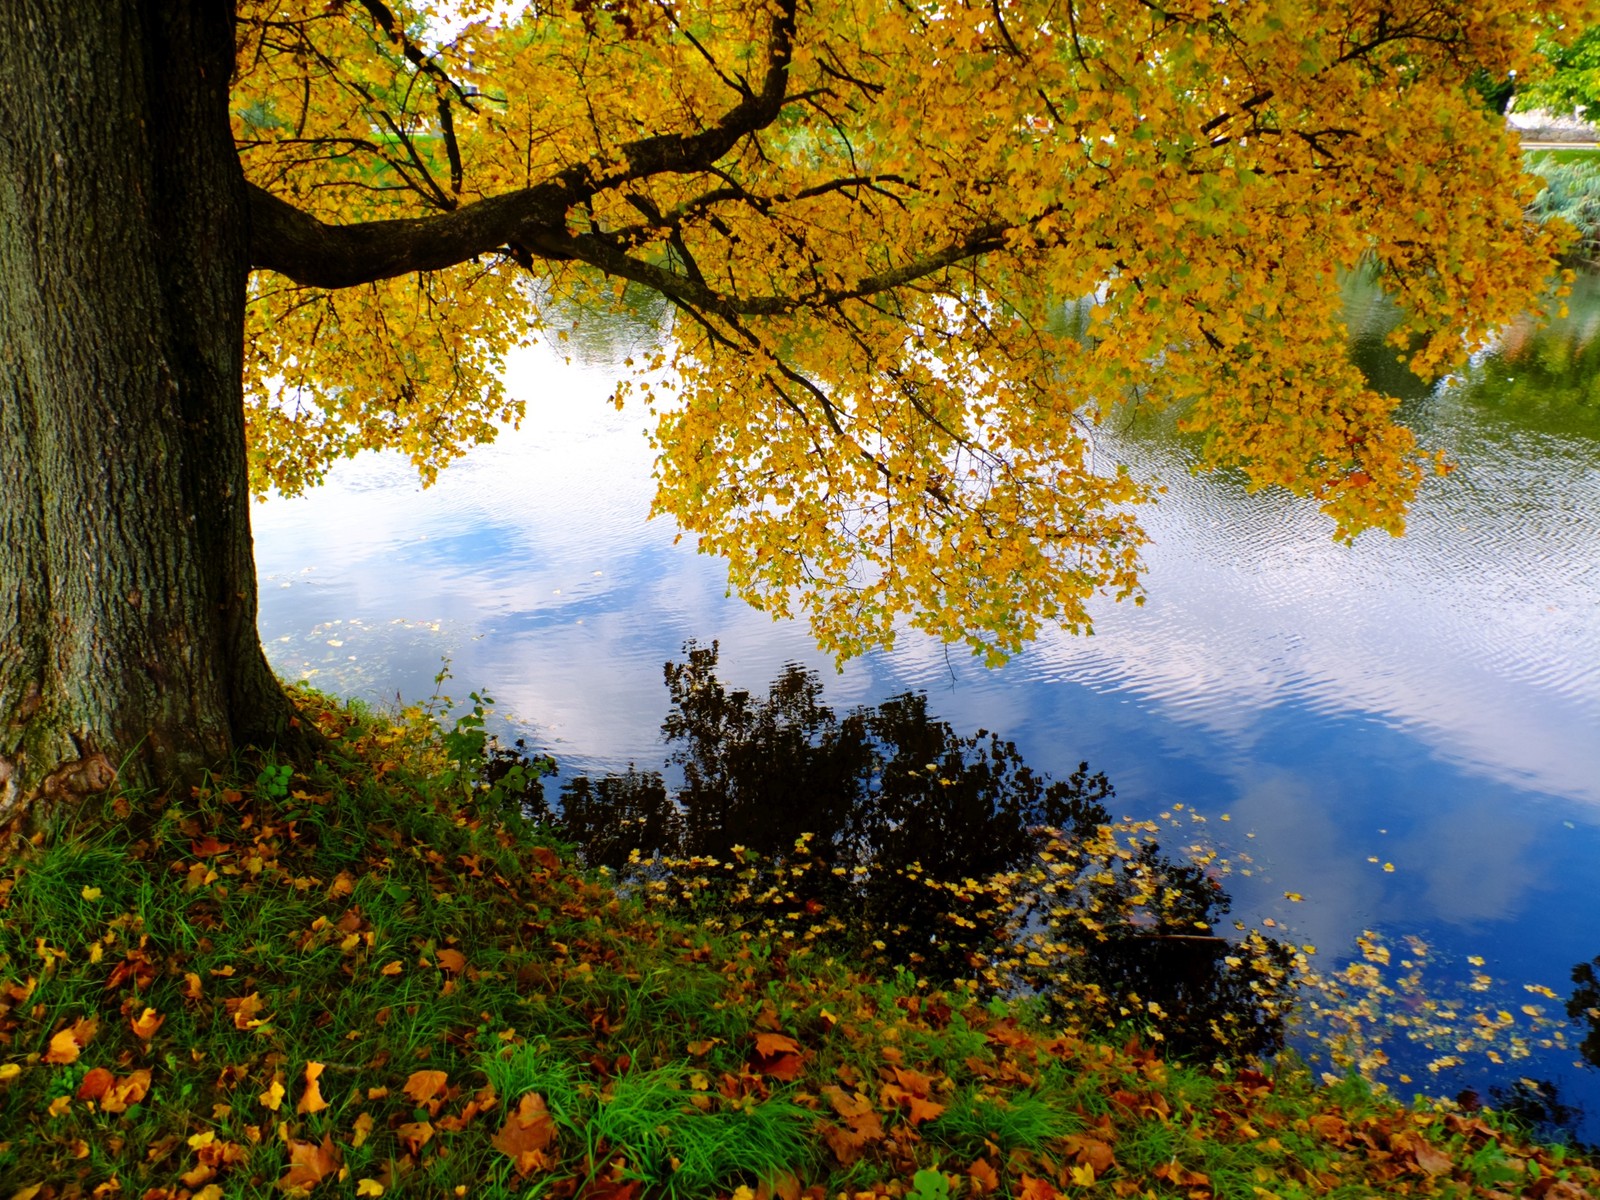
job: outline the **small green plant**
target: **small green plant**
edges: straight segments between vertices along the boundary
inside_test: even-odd
[[[917,1171],[912,1178],[912,1190],[907,1194],[908,1200],[950,1200],[950,1184],[945,1175],[938,1170],[936,1162],[933,1167]]]
[[[279,801],[286,799],[289,795],[292,767],[288,764],[266,765],[258,774],[255,783],[257,793],[265,799]]]

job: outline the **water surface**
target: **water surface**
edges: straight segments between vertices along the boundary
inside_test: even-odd
[[[374,701],[427,698],[444,658],[455,676],[445,691],[487,690],[510,721],[574,772],[661,765],[662,665],[690,637],[721,642],[721,678],[760,690],[790,661],[818,666],[839,709],[917,687],[959,732],[989,727],[1015,739],[1030,764],[1062,777],[1084,759],[1116,783],[1123,812],[1148,817],[1182,804],[1208,815],[1207,831],[1252,855],[1255,864],[1228,882],[1243,915],[1282,922],[1332,966],[1364,928],[1425,937],[1444,980],[1467,981],[1472,954],[1499,983],[1481,999],[1514,1012],[1531,999],[1522,983],[1544,984],[1565,996],[1569,967],[1600,952],[1600,421],[1595,420],[1600,300],[1591,287],[1573,298],[1573,315],[1544,334],[1520,328],[1455,385],[1430,390],[1400,376],[1373,338],[1386,326],[1381,297],[1352,295],[1359,356],[1409,397],[1406,412],[1427,441],[1454,454],[1460,469],[1425,486],[1403,540],[1373,533],[1340,547],[1312,503],[1246,491],[1227,477],[1191,475],[1185,444],[1148,420],[1101,431],[1104,451],[1165,482],[1168,495],[1148,513],[1147,605],[1101,604],[1093,637],[1049,634],[998,672],[916,634],[835,674],[798,625],[772,621],[728,596],[722,564],[697,554],[666,520],[645,520],[652,489],[645,417],[607,404],[621,347],[607,343],[573,364],[541,348],[512,365],[511,388],[529,401],[525,427],[471,453],[425,492],[399,458],[377,455],[342,464],[322,489],[297,500],[270,499],[254,510],[265,644],[280,673]],[[1505,1073],[1553,1079],[1600,1111],[1600,1093],[1553,1048]],[[1491,1081],[1481,1072],[1429,1073],[1396,1049],[1397,1064],[1433,1092]]]

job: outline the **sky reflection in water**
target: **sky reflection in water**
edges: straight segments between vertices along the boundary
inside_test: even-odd
[[[959,732],[988,727],[1016,740],[1029,764],[1064,777],[1084,758],[1116,783],[1120,810],[1144,818],[1182,802],[1209,816],[1208,833],[1255,858],[1254,874],[1229,880],[1240,914],[1282,920],[1330,966],[1363,928],[1423,935],[1459,981],[1473,953],[1512,988],[1487,998],[1514,1011],[1529,999],[1519,985],[1542,982],[1565,996],[1569,967],[1600,952],[1600,439],[1567,409],[1534,422],[1506,420],[1489,385],[1414,401],[1414,423],[1462,461],[1454,477],[1429,483],[1403,540],[1368,534],[1353,547],[1337,546],[1313,505],[1189,474],[1179,441],[1140,427],[1102,434],[1107,452],[1166,482],[1170,494],[1147,515],[1147,605],[1101,605],[1095,637],[1047,636],[1000,672],[911,634],[892,655],[873,655],[836,674],[798,625],[773,622],[726,595],[722,564],[675,543],[671,523],[645,520],[652,488],[644,416],[607,405],[614,372],[536,350],[513,366],[512,389],[529,400],[524,428],[472,453],[425,493],[400,459],[375,455],[342,465],[316,493],[255,507],[263,640],[280,673],[374,701],[426,698],[444,657],[456,677],[446,691],[485,690],[536,745],[553,751],[568,771],[661,765],[662,665],[689,638],[721,641],[721,678],[760,691],[791,661],[819,667],[836,710],[917,687]],[[1556,1052],[1522,1065],[1522,1073],[1559,1080],[1600,1116],[1600,1091]]]

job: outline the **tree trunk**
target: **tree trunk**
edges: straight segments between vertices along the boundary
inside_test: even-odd
[[[161,787],[192,780],[246,742],[265,744],[288,733],[292,709],[266,663],[258,640],[241,385],[248,237],[246,189],[229,128],[228,93],[234,53],[232,4],[225,0],[5,0],[0,5],[0,826],[121,783]]]

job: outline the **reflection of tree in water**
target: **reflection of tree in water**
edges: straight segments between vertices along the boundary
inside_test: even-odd
[[[1260,937],[1246,950],[1212,932],[1230,905],[1226,892],[1198,866],[1173,862],[1146,836],[1131,850],[1111,842],[1110,782],[1082,766],[1066,781],[1053,781],[1024,764],[1014,744],[984,730],[965,738],[928,713],[926,696],[908,693],[840,716],[824,703],[817,673],[790,664],[762,697],[727,688],[716,676],[717,650],[689,643],[685,661],[665,666],[671,706],[662,728],[684,783],[674,797],[653,770],[567,781],[554,823],[590,864],[629,873],[630,851],[641,852],[632,873],[646,878],[666,858],[758,859],[779,869],[780,889],[742,900],[753,918],[783,911],[838,917],[831,934],[857,952],[943,983],[970,977],[991,993],[1026,984],[1051,997],[1064,1016],[1085,1016],[1067,996],[1096,996],[1098,1020],[1157,1023],[1173,1051],[1201,1057],[1265,1051],[1281,1045],[1289,951]],[[1038,950],[1017,954],[1023,918]],[[1049,849],[1051,876],[1042,874],[1041,853]],[[1010,955],[1015,970],[993,969]],[[1046,829],[1061,831],[1053,847]]]

